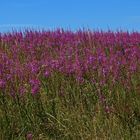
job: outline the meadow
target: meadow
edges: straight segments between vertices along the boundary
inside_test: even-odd
[[[118,31],[114,32],[110,31],[106,32],[102,31],[80,30],[73,32],[69,30],[58,29],[53,31],[40,31],[26,30],[23,32],[16,32],[0,34],[0,140],[119,140],[140,140],[140,32],[128,32]]]

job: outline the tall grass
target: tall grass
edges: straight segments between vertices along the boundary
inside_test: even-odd
[[[19,32],[15,32],[11,34],[4,34],[0,36],[0,139],[3,140],[59,140],[92,140],[96,139],[111,140],[120,139],[125,140],[139,140],[140,136],[140,52],[140,34],[136,32],[132,33],[124,32],[102,32],[82,31],[72,32],[59,29],[55,31],[45,31],[41,32],[31,31],[27,31],[23,33]]]

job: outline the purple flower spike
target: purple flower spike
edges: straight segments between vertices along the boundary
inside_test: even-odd
[[[40,81],[37,79],[32,79],[31,81],[30,79],[31,91],[32,95],[34,95],[38,93],[40,89]]]
[[[0,88],[2,89],[6,86],[6,82],[4,80],[0,79]]]
[[[50,74],[47,70],[44,74],[46,78],[49,77]]]
[[[32,87],[31,91],[32,95],[34,95],[38,93],[40,88],[38,87],[40,86],[35,86],[33,87]]]

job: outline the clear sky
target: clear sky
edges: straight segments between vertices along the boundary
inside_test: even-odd
[[[101,29],[105,30],[110,29],[114,30],[118,29],[129,30],[136,30],[140,31],[140,0],[0,0],[0,32],[7,31],[13,28],[15,29],[28,28],[28,27],[38,29],[44,28],[49,29],[54,29],[58,27],[63,27],[61,28],[76,30],[83,27],[88,28],[95,29]]]

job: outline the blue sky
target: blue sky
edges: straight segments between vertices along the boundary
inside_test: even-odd
[[[14,29],[31,28],[39,29],[43,28],[48,29],[54,29],[58,27],[63,27],[61,28],[76,30],[83,27],[88,28],[95,29],[101,29],[105,30],[109,29],[114,30],[118,29],[129,30],[136,30],[140,31],[140,0],[0,0],[0,32],[9,31],[14,28]]]

